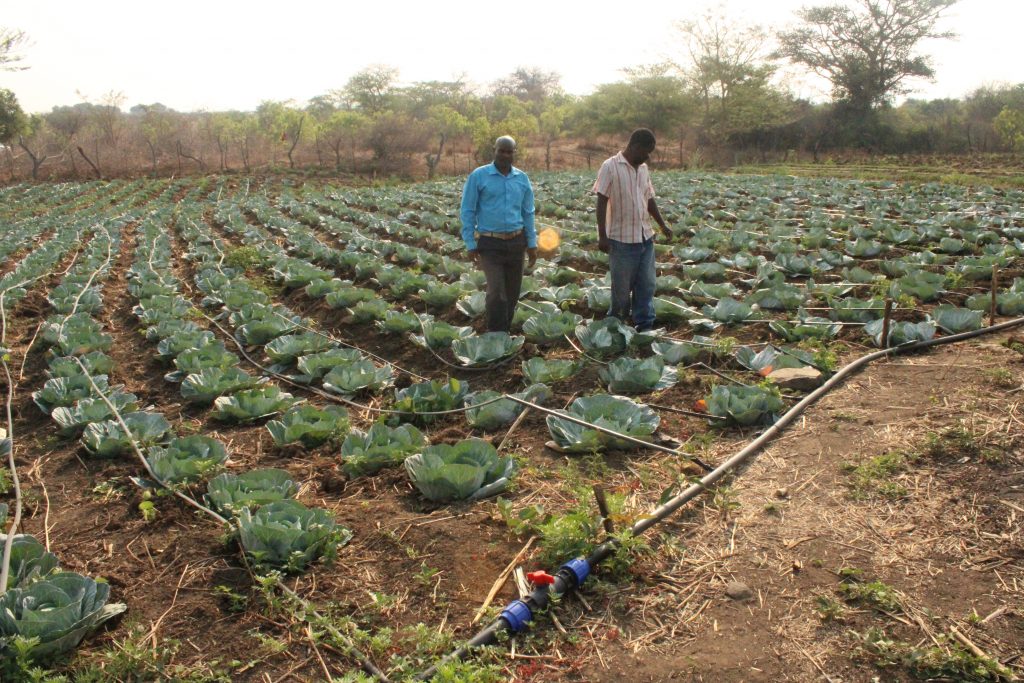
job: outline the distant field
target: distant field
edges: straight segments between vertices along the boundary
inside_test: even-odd
[[[780,369],[802,370],[822,381],[848,361],[881,347],[934,339],[1024,316],[1024,176],[1019,168],[808,164],[737,169],[741,174],[654,173],[659,205],[677,237],[659,245],[658,332],[646,335],[607,316],[606,256],[597,251],[589,173],[534,174],[539,228],[553,246],[527,278],[512,338],[482,335],[483,279],[463,252],[457,215],[462,179],[399,186],[354,188],[288,177],[217,177],[11,186],[0,191],[0,296],[14,454],[25,495],[24,529],[66,569],[103,582],[127,611],[90,635],[54,667],[76,680],[337,680],[359,667],[354,645],[394,680],[408,680],[486,624],[518,594],[512,576],[476,625],[473,617],[507,565],[552,571],[606,538],[592,487],[607,490],[615,532],[623,531],[702,472],[692,459],[719,465],[810,390],[774,382]],[[1021,668],[1024,490],[1020,396],[1024,346],[1017,331],[886,362],[840,388],[751,466],[603,564],[581,590],[537,617],[538,626],[459,668],[443,680],[621,681],[626,680],[821,680],[822,673],[846,680],[993,680]],[[247,499],[223,477],[270,469],[259,478],[266,500]],[[510,394],[584,419],[582,427],[509,401]],[[592,428],[595,423],[658,446],[643,447]],[[26,572],[20,590],[55,579]],[[726,586],[738,580],[751,594],[727,597]],[[212,508],[226,524],[181,497]],[[0,497],[15,512],[8,485]],[[276,495],[302,503],[267,503]]]

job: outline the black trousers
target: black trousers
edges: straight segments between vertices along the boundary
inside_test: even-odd
[[[502,240],[481,235],[478,239],[477,248],[480,258],[481,266],[486,278],[486,322],[488,331],[509,331],[519,297],[523,274],[526,245],[525,235],[521,233],[517,237],[507,240]]]

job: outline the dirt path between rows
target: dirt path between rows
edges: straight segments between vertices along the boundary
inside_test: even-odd
[[[579,671],[579,681],[621,681],[626,671],[631,681],[837,681],[910,680],[925,675],[902,660],[883,669],[877,665],[906,642],[909,655],[962,652],[968,641],[983,652],[1021,670],[1024,641],[1024,544],[1020,530],[1024,512],[1024,366],[1021,355],[988,339],[876,363],[821,400],[767,449],[725,490],[704,498],[674,526],[675,539],[661,542],[669,557],[644,578],[660,582],[643,591],[626,589],[618,606],[603,614],[579,611],[581,623],[600,644]],[[861,589],[877,579],[894,592]],[[857,570],[860,582],[842,581],[843,570]],[[878,629],[895,645],[887,650],[871,629]],[[737,444],[722,444],[715,453],[726,456]],[[937,680],[969,680],[954,674]],[[877,604],[880,595],[893,601]],[[965,638],[956,642],[953,629]]]

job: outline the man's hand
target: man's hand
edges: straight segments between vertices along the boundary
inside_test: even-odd
[[[663,234],[666,239],[670,241],[674,238],[673,232],[671,230],[667,225],[660,226],[660,227]]]
[[[606,254],[610,252],[610,240],[606,237],[599,237],[598,246],[600,251]]]
[[[531,270],[533,269],[536,263],[537,257],[537,247],[528,247],[526,251],[527,251],[528,261],[527,268]]]
[[[475,265],[480,266],[480,259],[478,250],[472,249],[474,250],[468,250],[468,253]]]

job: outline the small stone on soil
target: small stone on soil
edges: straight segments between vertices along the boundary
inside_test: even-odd
[[[753,596],[753,591],[747,584],[737,581],[733,581],[728,584],[726,588],[726,595],[733,600],[741,601],[750,600]]]

